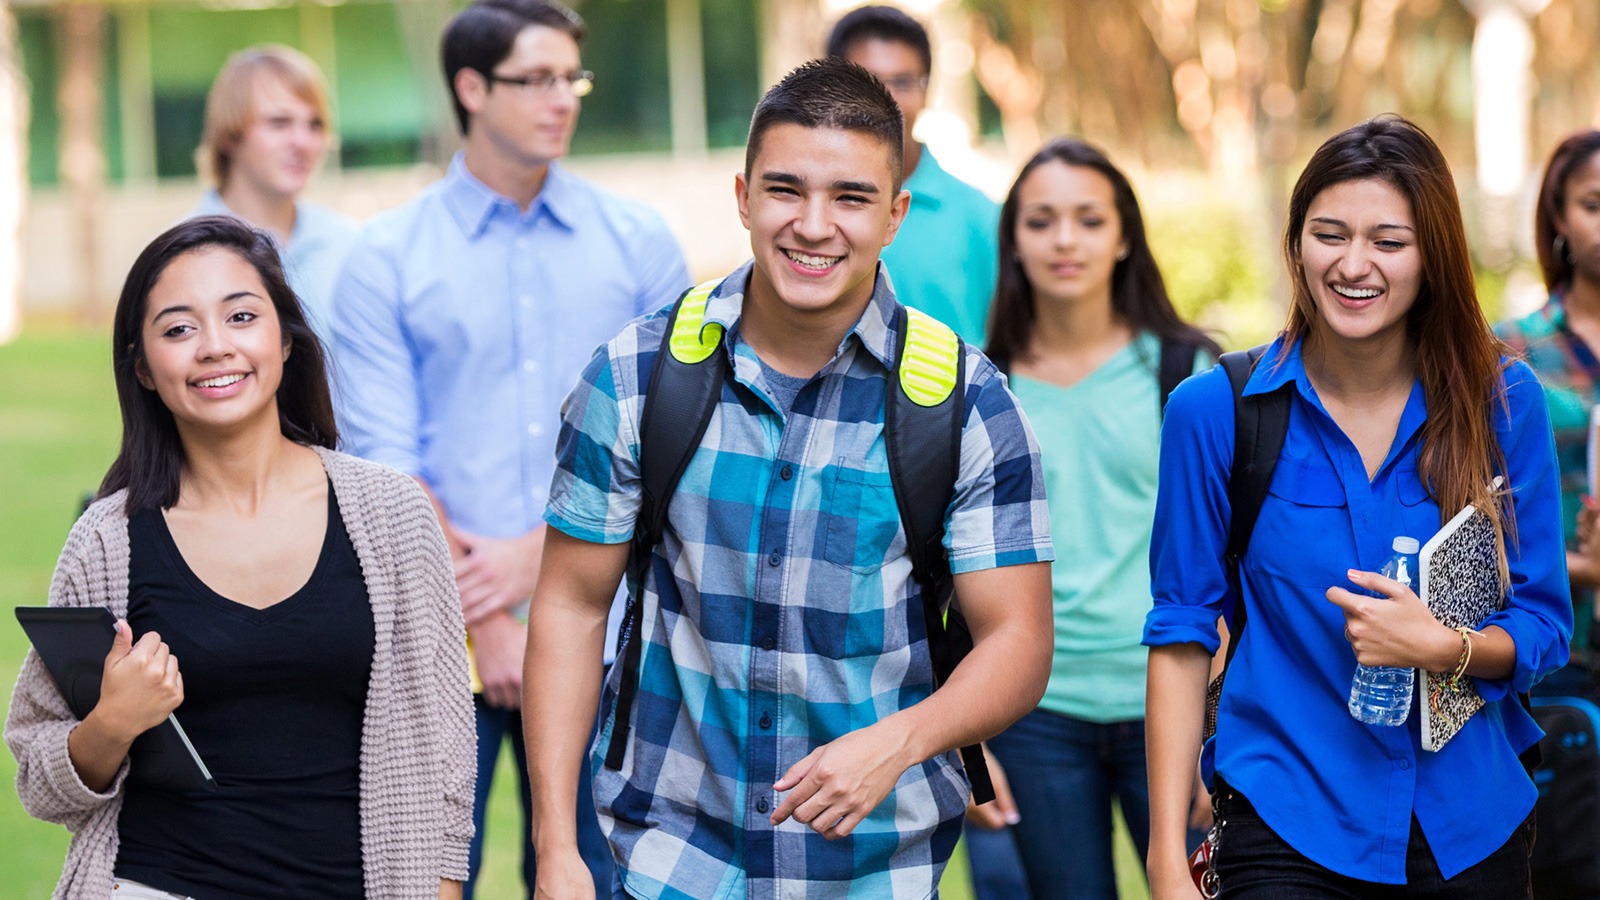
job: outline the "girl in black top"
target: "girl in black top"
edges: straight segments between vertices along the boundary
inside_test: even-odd
[[[368,511],[348,529],[330,477],[358,465],[330,451],[337,442],[322,350],[287,284],[270,237],[229,217],[191,219],[156,239],[135,262],[117,309],[114,360],[124,425],[123,448],[101,488],[102,498],[126,490],[128,606],[106,665],[100,703],[66,738],[71,765],[89,791],[122,794],[116,829],[113,897],[148,889],[199,898],[422,896],[459,899],[468,832],[455,835],[437,858],[392,860],[391,847],[416,838],[418,823],[445,823],[447,805],[465,822],[467,798],[449,794],[461,766],[445,758],[470,734],[459,609],[439,535],[408,531],[374,537],[372,489],[395,512],[422,495],[397,473],[364,473],[376,489],[349,480],[351,508]],[[175,711],[216,782],[215,792],[185,792],[121,780],[134,738]],[[418,668],[386,668],[375,682],[375,657],[393,661],[400,635],[424,637],[421,691],[461,697],[418,728],[411,713],[369,702],[369,687],[387,697]],[[439,558],[395,592],[391,572],[364,572],[384,558],[355,552],[380,538],[402,553],[435,550]],[[405,686],[406,703],[431,701]]]

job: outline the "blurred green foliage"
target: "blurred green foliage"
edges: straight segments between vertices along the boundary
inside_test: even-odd
[[[1146,209],[1148,238],[1175,306],[1183,317],[1211,331],[1225,349],[1251,346],[1266,339],[1281,325],[1283,308],[1280,298],[1272,297],[1275,259],[1268,255],[1264,229],[1250,222],[1248,209],[1215,196],[1200,196],[1155,206]]]

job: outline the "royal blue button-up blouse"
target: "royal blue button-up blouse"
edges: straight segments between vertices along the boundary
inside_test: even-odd
[[[1494,414],[1512,497],[1516,538],[1509,549],[1511,587],[1505,607],[1482,623],[1502,627],[1516,642],[1515,668],[1508,680],[1476,680],[1487,705],[1439,752],[1421,750],[1417,707],[1404,727],[1372,727],[1355,720],[1345,707],[1356,660],[1343,634],[1343,613],[1324,596],[1330,585],[1349,586],[1346,569],[1378,570],[1388,557],[1393,536],[1410,535],[1425,543],[1441,526],[1440,510],[1417,476],[1421,433],[1428,414],[1421,384],[1414,385],[1387,457],[1370,481],[1356,447],[1327,413],[1305,371],[1298,342],[1278,365],[1276,341],[1246,385],[1247,396],[1293,383],[1289,431],[1241,568],[1247,622],[1219,708],[1217,733],[1201,755],[1205,778],[1218,774],[1250,799],[1266,824],[1305,857],[1343,875],[1373,882],[1404,884],[1410,823],[1415,815],[1447,879],[1485,858],[1506,841],[1531,810],[1537,793],[1517,757],[1542,734],[1515,695],[1567,662],[1572,619],[1561,525],[1556,459],[1541,387],[1527,365],[1513,361],[1504,372],[1506,402]],[[1173,393],[1165,416],[1151,557],[1154,605],[1146,621],[1144,644],[1155,646],[1193,642],[1214,653],[1219,643],[1217,617],[1230,608],[1224,559],[1230,513],[1227,485],[1234,449],[1233,399],[1228,377],[1220,366],[1188,380]]]

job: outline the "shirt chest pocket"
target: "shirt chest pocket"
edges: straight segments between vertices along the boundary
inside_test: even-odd
[[[823,511],[826,531],[822,556],[827,562],[846,567],[859,574],[872,574],[895,555],[904,553],[904,540],[891,477],[886,468],[881,470],[860,468],[858,461],[840,457],[831,468],[827,478],[825,507]]]
[[[1352,549],[1348,559],[1338,560],[1339,553],[1307,553],[1307,541],[1313,541],[1326,548],[1345,546],[1351,543],[1351,527],[1344,488],[1336,473],[1323,466],[1281,457],[1275,468],[1272,481],[1244,559],[1251,567],[1291,583],[1322,586],[1344,582],[1343,571],[1356,561]]]

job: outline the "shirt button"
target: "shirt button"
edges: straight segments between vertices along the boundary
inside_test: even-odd
[[[787,481],[792,479],[793,475],[793,470],[791,465],[785,465],[780,471],[780,476],[782,480]]]
[[[772,721],[769,714],[763,713],[758,724],[760,729],[765,730],[770,729],[772,725]]]
[[[1397,763],[1399,769],[1404,770],[1409,770],[1411,766],[1410,760],[1404,759],[1400,759]]]
[[[537,422],[528,424],[527,429],[528,434],[533,437],[540,437],[544,432],[544,428],[542,424]]]
[[[757,800],[756,808],[759,813],[766,813],[769,808],[768,801],[764,798]]]
[[[533,302],[533,296],[529,294],[520,295],[519,302],[525,307],[531,306]]]
[[[761,640],[760,645],[761,649],[767,651],[771,651],[775,649],[775,640],[769,636]]]
[[[537,372],[539,368],[539,364],[537,360],[533,359],[525,359],[522,365],[523,371],[528,374],[533,374]]]
[[[781,564],[781,557],[779,551],[774,551],[769,555],[768,560],[769,566],[776,567]]]

